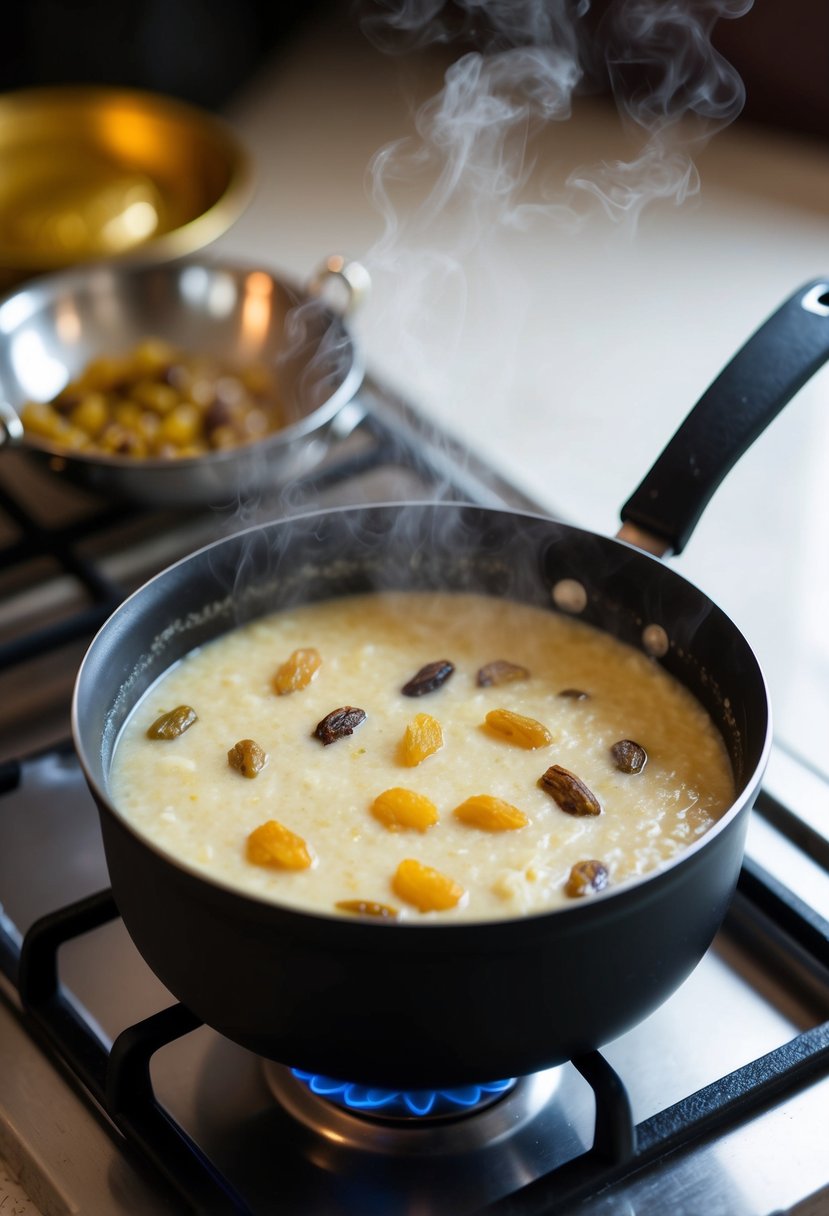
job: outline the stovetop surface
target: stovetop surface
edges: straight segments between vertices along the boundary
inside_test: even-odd
[[[410,1147],[381,1136],[386,1148],[367,1147],[359,1118],[348,1115],[325,1134],[314,1133],[275,1103],[262,1062],[203,1026],[160,1049],[152,1059],[151,1074],[157,1100],[209,1160],[241,1206],[225,1209],[288,1216],[460,1216],[487,1211],[523,1216],[552,1211],[760,1215],[789,1208],[829,1184],[824,1128],[829,1092],[829,992],[825,919],[829,912],[826,838],[795,808],[765,792],[754,814],[746,868],[728,920],[694,974],[660,1010],[602,1052],[627,1089],[642,1155],[635,1167],[606,1168],[589,1156],[595,1117],[593,1091],[572,1063],[524,1083],[525,1103],[509,1097],[453,1134],[416,1129]],[[8,942],[6,976],[0,975],[0,1150],[42,1213],[159,1213],[185,1210],[185,1202],[125,1140],[81,1087],[48,1058],[15,992],[13,947],[39,917],[106,888],[108,882],[94,807],[68,741],[70,688],[85,645],[115,599],[176,557],[250,522],[320,506],[449,496],[532,511],[534,505],[371,381],[341,419],[339,441],[317,475],[268,501],[204,513],[104,511],[97,501],[12,457],[0,471],[4,519],[0,658],[23,635],[35,639],[25,662],[10,660],[0,674],[4,793],[0,806],[0,926]],[[103,1049],[127,1027],[170,1006],[172,998],[146,967],[117,917],[61,947],[60,974],[66,991]],[[793,770],[790,756],[773,761],[775,780],[795,801],[808,800],[813,774]],[[45,525],[41,536],[18,517],[18,502]],[[72,571],[53,553],[57,536],[72,549]]]

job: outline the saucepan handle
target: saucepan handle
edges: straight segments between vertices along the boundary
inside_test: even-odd
[[[625,525],[618,535],[655,552],[681,552],[715,490],[736,462],[802,386],[829,358],[829,278],[809,282],[792,295],[751,337],[708,388],[620,512]]]

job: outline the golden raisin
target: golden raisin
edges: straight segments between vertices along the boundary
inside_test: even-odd
[[[141,408],[137,403],[127,400],[118,400],[112,407],[112,414],[114,421],[123,427],[136,431],[143,412]]]
[[[102,393],[88,393],[73,407],[69,416],[72,425],[79,428],[91,437],[95,437],[102,431],[108,420],[108,412],[106,398]]]
[[[254,741],[250,739],[243,739],[236,743],[228,752],[228,764],[247,778],[254,778],[266,765],[268,758],[267,753]]]
[[[249,370],[228,365],[224,359],[180,351],[155,338],[146,338],[126,356],[96,358],[48,404],[28,403],[23,412],[25,429],[71,450],[86,450],[141,459],[148,458],[175,459],[202,455],[213,449],[250,443],[283,425],[285,421],[273,373],[254,366]],[[150,431],[145,420],[151,415],[156,424]],[[217,427],[223,432],[218,442],[213,438]]]
[[[106,356],[101,356],[91,360],[78,378],[77,387],[99,391],[109,391],[117,387],[123,382],[125,374],[125,364],[121,358]]]
[[[193,725],[197,720],[197,716],[194,710],[189,706],[181,705],[172,710],[162,714],[147,728],[146,735],[149,739],[168,740],[177,738]]]
[[[581,897],[604,889],[608,883],[608,871],[604,864],[597,860],[583,860],[574,864],[564,888],[565,893],[572,897]]]
[[[544,725],[536,720],[505,709],[496,709],[486,714],[486,725],[490,731],[509,742],[525,749],[536,749],[552,743],[552,734]]]
[[[251,832],[247,839],[247,859],[253,864],[291,870],[301,870],[311,867],[312,858],[304,840],[276,820],[269,820]]]
[[[392,886],[396,894],[405,902],[417,907],[421,912],[446,910],[456,906],[464,895],[464,889],[448,876],[414,859],[404,859],[398,866],[392,880]]]
[[[358,899],[336,901],[335,907],[340,910],[351,914],[370,917],[382,920],[396,919],[399,915],[397,909],[380,902]]]
[[[174,347],[162,339],[151,336],[143,339],[133,350],[131,354],[131,361],[133,374],[153,375],[164,371],[173,362],[177,353]]]
[[[400,747],[400,759],[402,764],[409,767],[417,766],[425,759],[439,750],[443,745],[442,729],[439,722],[430,715],[423,713],[417,715],[407,726]]]
[[[169,415],[181,402],[181,398],[174,388],[169,385],[149,380],[142,380],[132,386],[131,396],[139,406],[160,416]]]
[[[487,794],[481,794],[469,798],[455,808],[453,814],[465,824],[491,832],[499,832],[513,830],[526,826],[529,822],[528,817],[517,808],[503,800]]]
[[[71,428],[69,422],[55,409],[48,403],[29,402],[21,410],[21,419],[26,431],[44,438],[60,442]]]
[[[409,829],[424,832],[437,823],[439,818],[437,808],[427,797],[412,790],[400,787],[394,787],[379,794],[372,804],[372,814],[391,831]]]
[[[293,651],[289,657],[279,668],[273,678],[273,689],[279,695],[286,695],[305,688],[315,677],[321,666],[322,661],[318,651],[313,648],[301,648]]]
[[[160,441],[169,443],[178,448],[183,448],[195,441],[199,433],[200,425],[200,417],[197,408],[187,403],[176,404],[169,413],[165,415],[159,431]]]

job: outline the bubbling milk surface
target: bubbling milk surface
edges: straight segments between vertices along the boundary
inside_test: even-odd
[[[121,732],[109,781],[114,806],[140,835],[199,873],[258,898],[335,916],[341,901],[366,901],[417,923],[511,918],[574,903],[567,882],[574,864],[599,860],[609,888],[658,868],[702,835],[733,802],[735,785],[722,739],[702,706],[651,659],[580,621],[518,602],[465,593],[391,592],[350,597],[291,608],[239,628],[187,656],[147,692]],[[436,871],[463,892],[454,907],[421,911],[394,889],[394,874],[404,859]],[[302,870],[255,863],[248,858],[248,836],[272,819],[303,840],[312,863]],[[422,830],[384,824],[371,810],[378,794],[400,788],[426,797],[437,810],[436,822]],[[457,818],[453,809],[477,794],[499,799],[522,812],[527,822],[515,830],[491,831]],[[598,816],[566,813],[538,781],[551,765],[578,777],[602,807]],[[544,726],[551,741],[527,749],[487,727],[485,717],[494,710],[507,710]],[[322,662],[309,684],[284,696],[274,692],[274,674],[295,651],[314,647]],[[405,763],[402,742],[407,726],[421,713],[439,722],[442,746],[413,767]],[[176,739],[148,739],[147,728],[161,715],[182,704],[194,708],[198,720]],[[322,719],[343,706],[362,709],[366,720],[326,746],[313,732]],[[423,696],[405,696],[400,689],[422,668],[443,659],[455,666],[449,679]],[[241,740],[255,740],[268,759],[251,780],[229,764],[228,753]],[[636,741],[648,756],[640,772],[620,772],[611,749],[622,740]],[[480,687],[477,672],[498,659],[527,669],[524,678]]]

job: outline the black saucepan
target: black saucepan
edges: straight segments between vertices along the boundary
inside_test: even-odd
[[[662,563],[631,545],[534,516],[443,503],[349,509],[268,524],[211,545],[160,574],[125,602],[94,639],[78,676],[73,727],[79,756],[98,806],[114,895],[127,928],[149,964],[173,994],[216,1030],[267,1058],[368,1084],[418,1086],[461,1083],[528,1073],[604,1044],[643,1018],[671,994],[701,959],[726,913],[740,867],[749,812],[771,747],[769,708],[763,675],[743,635],[708,597]],[[238,894],[171,860],[136,835],[110,803],[108,773],[119,729],[147,687],[184,654],[245,620],[289,604],[385,587],[471,589],[579,613],[583,619],[650,653],[704,703],[723,735],[734,770],[737,798],[721,821],[662,870],[560,910],[502,922],[394,925],[301,912]],[[828,279],[801,289],[759,330],[708,391],[623,511],[627,524],[679,551],[710,494],[736,458],[829,354],[829,283]]]

